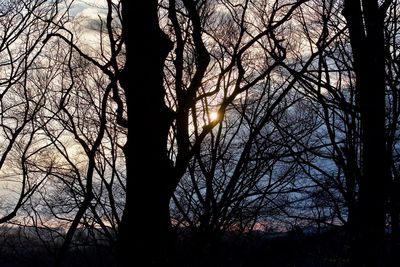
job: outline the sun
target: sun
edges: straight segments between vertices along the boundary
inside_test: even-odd
[[[219,117],[219,115],[217,111],[212,111],[214,112],[210,112],[209,115],[210,120],[213,121],[217,120]]]

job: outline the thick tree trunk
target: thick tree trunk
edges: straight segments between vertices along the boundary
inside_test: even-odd
[[[163,86],[163,70],[165,58],[172,48],[171,42],[165,34],[159,28],[157,12],[157,0],[138,1],[122,0],[123,35],[126,49],[126,64],[120,79],[120,83],[125,92],[129,124],[127,141],[125,149],[127,172],[126,203],[119,231],[117,251],[119,266],[168,266],[172,250],[172,237],[169,210],[169,202],[173,192],[173,177],[174,169],[172,163],[167,156],[167,141],[168,133],[172,120],[172,115],[164,102],[165,90]]]
[[[352,266],[383,266],[383,253],[385,222],[385,209],[387,197],[387,184],[389,180],[389,165],[386,159],[385,128],[385,73],[384,56],[383,13],[378,6],[378,1],[363,1],[346,0],[344,13],[349,29],[351,43],[353,52],[354,66],[356,77],[356,87],[361,115],[362,135],[362,175],[359,187],[359,202],[355,220],[356,226],[354,236],[354,242],[352,248]]]

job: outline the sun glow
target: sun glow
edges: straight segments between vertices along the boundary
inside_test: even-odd
[[[212,112],[210,112],[209,115],[210,120],[213,121],[217,120],[219,117],[219,116],[218,112],[214,111]]]

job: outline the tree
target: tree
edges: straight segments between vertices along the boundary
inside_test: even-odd
[[[388,159],[390,163],[391,175],[390,188],[388,192],[389,198],[388,211],[390,215],[390,227],[392,235],[393,252],[397,248],[400,238],[399,211],[399,204],[398,193],[400,189],[399,186],[399,170],[398,162],[399,160],[398,145],[399,104],[398,106],[399,93],[396,84],[399,77],[399,70],[398,61],[396,61],[398,46],[397,40],[395,36],[398,31],[398,15],[399,5],[398,1],[393,1],[392,5],[390,5],[385,21],[385,53],[386,67],[386,76],[387,90],[386,94],[387,112],[387,147]]]
[[[166,261],[169,257],[170,239],[169,200],[174,188],[175,178],[172,163],[167,155],[167,143],[169,130],[172,120],[172,111],[164,104],[165,90],[163,84],[163,72],[164,62],[173,45],[168,37],[160,30],[157,9],[157,1],[121,1],[122,9],[122,37],[125,42],[126,52],[126,61],[119,81],[124,91],[126,102],[126,110],[129,123],[127,139],[124,149],[127,167],[126,200],[123,217],[119,229],[119,265],[123,266],[133,260],[144,266],[165,266]],[[135,259],[130,255],[134,251]],[[134,30],[130,25],[137,25]],[[144,28],[138,25],[147,25]],[[147,191],[144,195],[143,190]]]
[[[309,25],[302,21],[303,9],[309,12],[309,8],[305,3],[294,12],[290,21],[280,27],[276,37],[278,39],[289,31],[293,35],[285,35],[285,42],[280,43],[281,49],[285,51],[285,58],[261,80],[231,103],[222,122],[204,140],[202,146],[189,165],[189,171],[182,181],[176,193],[175,203],[177,211],[175,219],[184,226],[188,226],[206,243],[214,238],[228,230],[243,231],[250,231],[260,224],[268,226],[276,217],[285,218],[280,222],[282,229],[290,220],[286,217],[303,222],[306,220],[332,224],[341,215],[343,204],[336,205],[339,198],[337,189],[332,188],[334,174],[324,177],[330,171],[324,172],[320,163],[322,158],[326,157],[322,151],[332,146],[331,142],[319,144],[322,137],[312,134],[316,131],[325,136],[321,119],[314,115],[316,111],[313,107],[315,99],[309,100],[309,95],[318,93],[308,89],[303,84],[308,82],[304,77],[309,74],[315,74],[315,63],[327,47],[333,46],[339,34],[335,33],[327,38],[326,29],[313,31],[313,37],[307,36],[307,30],[301,31]],[[304,204],[317,189],[330,195],[330,201],[325,200],[325,205],[333,207],[330,217],[317,219],[304,210]],[[265,54],[272,58],[279,54],[266,44],[258,50],[249,51],[249,57],[253,59],[251,63],[242,63],[247,71],[254,65],[256,69],[264,63],[256,61]],[[214,51],[229,51],[229,45],[235,39],[232,33],[227,41],[224,35],[220,39],[218,46],[214,46]],[[276,12],[257,8],[257,12],[249,11],[250,17],[265,17]],[[313,51],[311,44],[306,51],[299,40],[317,41],[319,46]],[[232,75],[224,79],[225,88],[224,92],[228,92],[230,84],[237,81],[237,77]],[[231,19],[227,14],[222,22],[233,28],[240,19]],[[203,109],[213,109],[213,102],[205,98],[202,105]],[[226,65],[223,57],[213,56],[217,58],[222,66]],[[209,117],[205,115],[203,124],[209,123]],[[258,26],[258,21],[253,21],[253,25]],[[207,30],[207,34],[213,34],[212,30]],[[253,6],[249,4],[248,10],[252,10]],[[319,169],[322,174],[316,174]],[[314,167],[314,171],[308,172]]]
[[[285,52],[275,34],[303,1],[282,3],[270,7],[270,22],[260,30],[255,27],[256,35],[246,28],[251,26],[251,18],[247,16],[249,1],[246,1],[235,9],[235,5],[229,1],[220,3],[229,12],[234,12],[234,20],[238,18],[237,41],[225,51],[229,64],[223,65],[219,80],[216,85],[217,90],[208,89],[203,94],[203,82],[207,71],[211,70],[210,62],[211,56],[205,37],[204,26],[211,15],[211,2],[205,1],[197,2],[186,0],[179,4],[171,0],[167,6],[176,45],[174,65],[175,75],[174,91],[171,97],[176,98],[172,107],[165,104],[166,90],[163,83],[164,62],[172,48],[172,44],[166,34],[160,30],[159,20],[157,16],[157,1],[135,4],[122,0],[122,17],[123,37],[126,43],[126,61],[120,82],[126,96],[128,121],[135,117],[135,125],[139,125],[148,131],[128,130],[128,140],[125,148],[127,159],[127,200],[120,229],[120,237],[121,259],[127,260],[129,244],[139,256],[152,249],[154,262],[148,262],[147,257],[143,262],[148,265],[161,265],[168,253],[170,227],[169,202],[178,183],[185,172],[189,161],[197,152],[204,139],[221,120],[227,109],[234,99],[249,90],[268,75],[285,57]],[[199,100],[216,95],[222,89],[219,85],[225,76],[231,74],[238,75],[233,84],[233,89],[218,103],[220,118],[200,127],[193,141],[189,127],[190,111],[194,114],[192,122],[194,127],[198,127],[197,121],[199,117],[197,111]],[[267,67],[258,74],[254,71],[245,67],[252,49],[257,49],[267,39],[271,40],[272,61],[266,61]],[[196,68],[186,77],[184,68],[186,48],[184,40],[190,40],[193,52],[188,54]],[[170,129],[174,129],[176,141],[170,145],[177,148],[173,155],[168,154],[168,138]],[[147,197],[145,203],[141,203],[143,188],[153,188]],[[149,27],[138,28],[134,33],[128,25],[139,25],[144,23]],[[146,20],[142,21],[138,16],[131,16],[134,11],[146,14]],[[143,111],[143,107],[139,107],[138,100],[146,107],[146,117],[136,116]],[[183,23],[179,22],[178,11],[183,12]],[[148,171],[156,168],[163,176]],[[133,70],[134,63],[141,67]],[[146,221],[135,218],[138,214]],[[141,36],[140,41],[135,40],[135,36]],[[186,85],[181,82],[185,79],[189,81]],[[145,177],[140,177],[139,173],[146,173]],[[189,32],[181,31],[188,26]],[[135,79],[130,78],[132,74],[137,75]],[[288,94],[289,88],[282,95]],[[147,232],[142,229],[152,229]]]
[[[46,102],[46,87],[42,88],[37,84],[36,69],[40,64],[42,52],[45,48],[45,38],[47,34],[57,30],[52,21],[64,21],[63,14],[58,12],[57,3],[47,3],[43,1],[30,1],[26,3],[13,1],[5,1],[0,8],[0,29],[2,37],[0,44],[0,53],[2,60],[0,67],[0,86],[1,90],[0,99],[1,110],[0,115],[1,149],[0,168],[3,174],[10,177],[9,181],[2,184],[6,189],[4,193],[7,205],[2,207],[2,215],[0,222],[3,223],[17,217],[17,212],[49,175],[38,177],[28,172],[31,159],[36,157],[41,151],[40,137],[38,137],[46,123],[36,121]]]
[[[312,197],[316,195],[325,195],[324,205],[329,209],[319,208],[331,211],[330,222],[337,221],[333,224],[343,224],[347,227],[352,222],[358,195],[358,184],[360,180],[360,141],[359,112],[356,107],[357,103],[353,82],[353,71],[351,59],[351,53],[345,33],[346,27],[340,14],[341,6],[331,1],[315,1],[311,10],[305,10],[301,20],[305,33],[305,38],[311,45],[320,48],[320,53],[313,64],[300,80],[299,90],[307,100],[303,103],[313,111],[308,114],[315,119],[317,126],[312,134],[313,146],[291,133],[287,133],[289,139],[293,139],[309,153],[293,155],[300,163],[309,179],[308,185],[314,184],[316,189],[310,192]],[[328,35],[334,41],[326,43]],[[322,34],[316,35],[316,31]],[[323,219],[320,223],[326,223]]]
[[[385,117],[385,72],[384,21],[387,10],[392,1],[385,1],[381,4],[377,1],[344,1],[344,8],[343,13],[346,18],[352,50],[354,71],[356,78],[356,89],[361,117],[362,163],[362,175],[359,186],[359,205],[354,229],[355,239],[353,250],[353,266],[383,266],[382,259],[385,224],[385,211],[390,173],[386,148]]]

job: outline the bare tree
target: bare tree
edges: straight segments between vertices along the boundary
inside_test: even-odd
[[[376,1],[345,1],[343,13],[347,21],[354,63],[354,70],[356,77],[356,88],[359,99],[359,105],[361,116],[362,138],[362,179],[360,183],[359,211],[354,248],[354,266],[362,266],[366,264],[370,266],[382,266],[382,251],[385,227],[385,201],[386,203],[390,171],[386,149],[385,128],[385,84],[384,37],[384,20],[391,1],[385,1],[381,4]]]
[[[254,25],[251,11],[252,7],[248,0],[237,6],[227,0],[220,3],[185,1],[179,2],[171,1],[165,5],[166,9],[159,12],[161,16],[167,13],[170,23],[164,23],[166,31],[173,34],[168,38],[159,28],[159,19],[157,15],[157,1],[144,4],[133,4],[122,2],[123,26],[127,57],[121,84],[126,94],[128,119],[135,118],[135,123],[143,126],[148,132],[128,130],[127,163],[127,201],[121,227],[121,247],[128,250],[128,244],[136,251],[147,251],[152,247],[154,252],[154,262],[143,260],[148,265],[160,265],[168,252],[168,238],[170,230],[169,202],[178,183],[185,172],[189,162],[198,152],[204,139],[222,119],[228,107],[234,99],[239,97],[267,77],[286,56],[285,51],[276,35],[302,2],[290,2],[268,6],[263,25]],[[214,59],[213,43],[218,46],[219,36],[213,37],[214,27],[219,25],[218,20],[219,15],[231,22],[231,32],[235,34],[230,44],[215,51],[220,54]],[[168,80],[166,89],[163,83],[164,62],[172,48],[170,38],[176,43],[171,67],[172,79]],[[146,24],[150,27],[137,29],[134,33],[128,25],[139,25],[138,16],[133,16],[129,13],[137,10],[148,14]],[[253,51],[259,51],[264,45],[269,47],[267,54],[259,53],[260,61],[266,66],[259,72],[251,63]],[[207,109],[212,98],[219,98],[212,105],[218,106],[219,119],[203,122],[203,117],[207,118]],[[140,189],[152,187],[151,195],[147,196],[145,204],[141,202]],[[146,107],[146,113],[152,120],[135,115],[144,111],[137,104],[139,100]],[[132,42],[130,38],[138,34],[144,38],[139,42]],[[230,195],[235,183],[231,181],[226,194]],[[165,175],[162,176],[148,171],[155,168]],[[133,62],[140,66],[139,71],[133,72]],[[134,79],[127,79],[128,72],[138,76]],[[137,214],[146,218],[146,221],[134,219]],[[140,173],[146,173],[146,178],[134,176]],[[143,229],[152,229],[146,235],[142,234]],[[174,133],[170,143],[168,138],[172,129]],[[170,100],[170,106],[164,102],[165,96]],[[281,98],[291,90],[282,91]],[[133,91],[129,86],[140,88]],[[211,74],[215,79],[206,79]],[[237,78],[230,81],[230,75]],[[250,143],[244,150],[250,150]],[[224,16],[225,12],[233,17]],[[134,86],[128,83],[134,80]],[[151,87],[153,91],[143,89]],[[132,161],[128,153],[132,153]],[[128,254],[126,250],[121,256]],[[230,85],[224,87],[225,82]],[[190,129],[191,124],[194,130]]]
[[[1,35],[0,50],[2,61],[0,68],[0,86],[1,90],[0,107],[1,143],[2,141],[0,167],[2,174],[2,183],[6,189],[3,196],[8,200],[3,202],[7,207],[3,206],[1,222],[6,222],[17,216],[17,212],[44,180],[47,176],[36,177],[28,172],[29,161],[39,153],[43,144],[40,144],[40,136],[38,136],[45,124],[39,122],[37,118],[47,100],[46,96],[47,88],[38,87],[37,80],[33,77],[42,55],[45,45],[44,41],[47,34],[57,30],[52,21],[63,21],[63,14],[58,12],[58,4],[41,1],[18,2],[12,1],[6,1],[1,5],[0,26]]]

